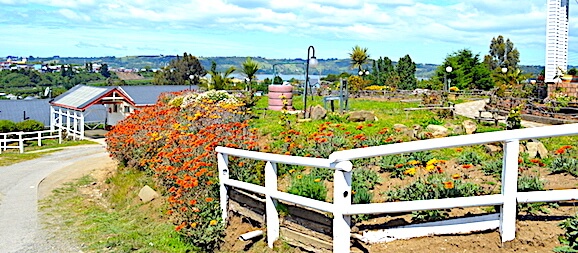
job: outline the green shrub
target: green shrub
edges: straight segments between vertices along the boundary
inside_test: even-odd
[[[19,131],[28,132],[39,131],[44,130],[44,125],[43,123],[36,120],[27,120],[20,122],[16,123],[16,130]]]
[[[561,173],[566,172],[571,174],[576,177],[578,177],[578,159],[567,156],[562,155],[557,157],[552,160],[550,167],[550,171],[553,173]]]
[[[16,124],[13,122],[9,120],[0,120],[0,132],[4,133],[8,132],[12,132],[16,130]]]
[[[461,153],[457,159],[458,163],[461,164],[467,164],[478,165],[482,163],[483,159],[484,158],[477,153],[478,152],[472,151],[465,151]]]
[[[578,252],[578,214],[574,215],[576,216],[566,219],[558,226],[564,230],[564,234],[561,236],[559,238],[560,243],[565,245],[554,248],[553,252],[561,252],[565,253],[574,252]]]
[[[501,178],[502,171],[502,167],[503,163],[501,159],[497,159],[495,160],[491,160],[483,162],[482,165],[481,169],[483,170],[486,175],[491,175],[498,178]]]
[[[518,192],[540,191],[544,190],[544,185],[545,181],[540,179],[539,176],[533,175],[520,175],[518,178]],[[518,210],[521,212],[525,212],[530,214],[545,213],[549,213],[548,207],[557,207],[557,204],[553,203],[537,202],[535,203],[522,203],[518,204]]]
[[[317,178],[309,174],[297,173],[292,179],[291,184],[288,190],[289,193],[304,197],[322,201],[325,201],[327,194],[327,190],[321,178]]]
[[[367,169],[355,169],[352,173],[352,188],[365,188],[369,190],[373,189],[375,185],[381,182],[381,178],[377,172]]]

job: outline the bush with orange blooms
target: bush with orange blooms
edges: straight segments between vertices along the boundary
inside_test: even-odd
[[[243,104],[228,94],[211,91],[203,94],[189,93],[182,93],[167,94],[160,98],[156,105],[136,112],[117,124],[107,135],[108,150],[111,156],[126,166],[145,171],[153,175],[157,186],[168,195],[168,213],[175,224],[175,229],[195,246],[207,251],[212,251],[218,246],[223,237],[224,225],[221,219],[221,211],[219,205],[219,197],[217,163],[214,151],[217,145],[256,151],[258,147],[255,135],[248,128],[246,111]]]

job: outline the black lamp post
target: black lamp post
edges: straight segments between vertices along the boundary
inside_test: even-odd
[[[307,111],[307,97],[309,82],[309,67],[311,64],[311,67],[316,67],[318,63],[318,62],[315,56],[315,50],[313,46],[309,46],[308,51],[308,53],[306,65],[306,76],[304,94],[303,100],[304,102],[304,118],[308,118]]]

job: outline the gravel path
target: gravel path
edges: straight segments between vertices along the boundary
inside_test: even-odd
[[[38,184],[52,173],[82,160],[100,157],[104,158],[108,156],[102,145],[88,145],[68,148],[45,156],[40,158],[15,164],[10,166],[0,167],[0,252],[4,253],[21,252],[80,252],[79,248],[53,239],[49,234],[44,232],[38,217]]]

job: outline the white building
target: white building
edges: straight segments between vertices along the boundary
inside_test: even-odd
[[[548,11],[547,16],[546,43],[545,83],[551,83],[558,82],[561,80],[555,77],[561,76],[562,72],[567,71],[568,61],[568,44],[569,22],[569,0],[548,0],[547,7]]]

